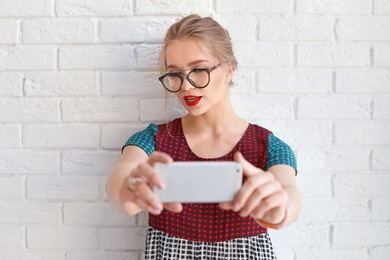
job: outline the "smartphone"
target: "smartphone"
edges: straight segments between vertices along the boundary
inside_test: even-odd
[[[165,189],[154,188],[154,191],[162,202],[181,202],[206,203],[231,202],[242,186],[243,174],[242,167],[239,163],[230,161],[226,162],[208,162],[197,162],[174,162],[169,164],[155,163],[154,168],[161,176],[165,184]]]

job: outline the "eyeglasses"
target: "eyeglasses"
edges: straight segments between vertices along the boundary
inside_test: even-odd
[[[166,90],[172,93],[175,93],[181,90],[184,80],[184,76],[193,87],[198,88],[203,88],[207,87],[210,81],[210,73],[221,65],[219,64],[211,68],[196,68],[191,70],[186,74],[179,72],[169,72],[159,78],[159,80],[163,85]]]

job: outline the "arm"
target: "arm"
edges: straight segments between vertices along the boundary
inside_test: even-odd
[[[268,227],[272,227],[282,222],[285,226],[295,221],[300,211],[301,197],[300,192],[295,181],[295,169],[286,165],[278,165],[272,166],[267,173],[256,167],[246,160],[239,151],[235,155],[235,161],[239,162],[243,165],[244,174],[248,177],[232,203],[220,203],[220,208],[227,210],[232,210],[236,212],[240,212],[240,217],[251,217],[257,220],[259,224]],[[287,202],[290,199],[292,205],[290,214],[286,216]],[[287,217],[286,221],[283,220]]]
[[[165,203],[163,205],[153,191],[152,187],[155,186],[161,189],[164,188],[164,184],[158,173],[154,171],[153,166],[155,162],[168,163],[172,162],[172,158],[167,154],[159,152],[154,152],[148,157],[146,153],[143,150],[136,146],[128,146],[123,150],[123,155],[119,162],[114,168],[108,181],[106,187],[106,191],[111,202],[121,211],[130,216],[134,215],[144,210],[157,215],[161,213],[164,208],[173,212],[179,212],[183,209],[181,203]],[[137,183],[135,191],[128,188],[128,179],[135,177],[142,179],[142,181]]]
[[[288,199],[289,199],[291,204],[290,213],[286,222],[286,226],[294,222],[298,218],[301,206],[301,193],[296,183],[295,169],[289,166],[285,165],[276,165],[271,167],[268,171],[273,174],[275,180],[279,182],[282,188],[287,194]],[[263,216],[263,221],[274,224],[279,222],[274,222],[271,214]]]
[[[112,204],[117,208],[126,214],[130,216],[134,215],[138,213],[142,210],[139,206],[132,202],[133,195],[130,189],[128,189],[126,185],[126,181],[130,176],[131,172],[141,163],[147,161],[148,157],[146,153],[140,148],[136,146],[127,146],[123,151],[122,157],[118,163],[114,168],[110,176],[106,186],[106,192]]]

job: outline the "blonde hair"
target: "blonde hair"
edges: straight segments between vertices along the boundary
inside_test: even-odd
[[[187,38],[195,39],[206,51],[210,51],[213,56],[222,64],[225,63],[233,65],[236,69],[238,62],[234,55],[232,47],[232,42],[229,33],[220,24],[210,17],[206,17],[202,18],[198,15],[190,15],[183,18],[169,28],[164,39],[158,62],[160,73],[163,74],[167,71],[166,58],[166,49],[170,43],[176,40]]]

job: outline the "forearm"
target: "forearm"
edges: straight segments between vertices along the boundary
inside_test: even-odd
[[[291,224],[291,223],[295,222],[299,215],[301,207],[301,193],[297,186],[293,185],[287,185],[282,188],[287,192],[290,203],[290,210],[286,224],[287,225]]]

